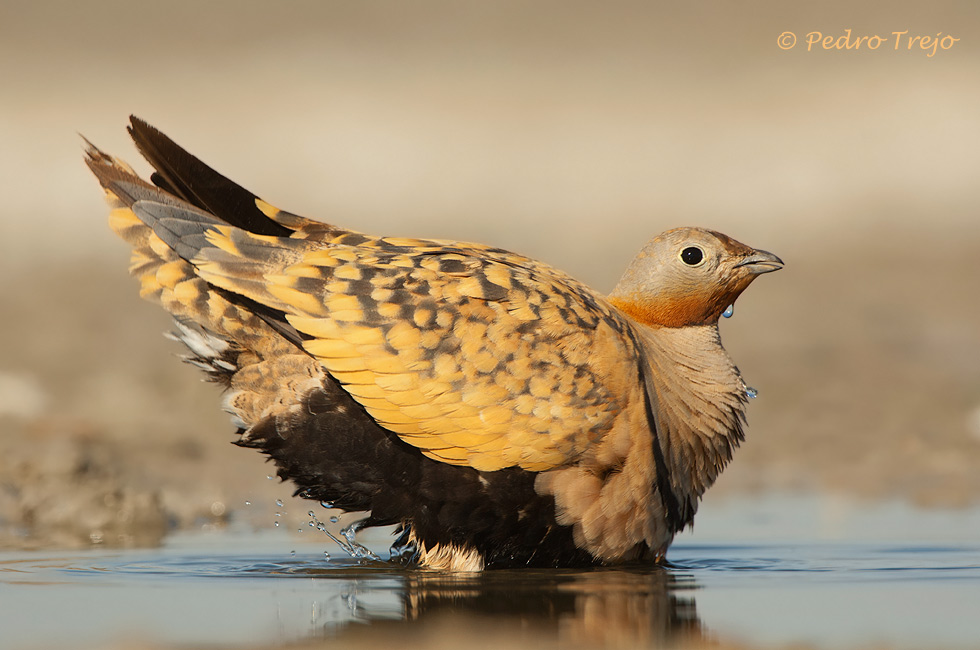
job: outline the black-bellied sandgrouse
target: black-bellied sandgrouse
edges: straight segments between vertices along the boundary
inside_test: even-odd
[[[140,281],[142,297],[158,301],[176,318],[176,336],[191,350],[188,359],[227,389],[224,403],[241,435],[238,444],[259,449],[274,459],[280,477],[295,482],[298,494],[345,510],[369,512],[364,526],[398,524],[399,545],[427,567],[461,570],[522,566],[571,566],[661,559],[675,534],[692,522],[700,498],[724,467],[742,438],[747,386],[720,343],[718,318],[757,276],[783,267],[780,258],[701,227],[669,230],[646,243],[610,296],[603,296],[553,267],[504,250],[460,242],[370,236],[281,211],[215,172],[147,123],[133,117],[129,130],[139,150],[155,169],[150,183],[140,179],[128,165],[89,145],[87,161],[111,203],[110,226],[133,247],[131,271]]]

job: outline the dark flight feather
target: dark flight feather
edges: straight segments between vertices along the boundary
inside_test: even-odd
[[[128,130],[139,150],[157,171],[150,177],[156,185],[194,205],[215,215],[229,224],[257,234],[287,237],[293,232],[272,220],[258,209],[255,202],[258,197],[214,170],[178,145],[167,136],[137,117],[130,116],[131,124]]]

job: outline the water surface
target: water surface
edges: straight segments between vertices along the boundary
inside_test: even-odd
[[[818,499],[767,498],[705,505],[694,533],[681,536],[669,553],[670,566],[566,571],[500,571],[477,575],[447,575],[343,557],[335,544],[309,535],[292,537],[276,529],[253,534],[237,531],[175,536],[161,549],[0,554],[0,624],[4,648],[123,647],[134,641],[165,646],[251,647],[343,638],[355,629],[360,643],[383,645],[390,635],[410,635],[446,621],[487,621],[531,645],[545,639],[567,647],[592,644],[643,647],[708,640],[772,647],[803,643],[819,648],[884,647],[980,648],[980,511],[921,511],[899,505],[869,506]],[[380,552],[387,541],[381,534],[359,538]]]

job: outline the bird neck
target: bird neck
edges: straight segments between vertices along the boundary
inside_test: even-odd
[[[639,326],[641,338],[650,367],[646,375],[648,392],[657,422],[658,438],[668,472],[670,485],[679,506],[682,526],[688,524],[695,514],[700,497],[713,483],[732,456],[734,450],[744,438],[743,430],[746,387],[738,370],[722,346],[716,324],[674,328]]]

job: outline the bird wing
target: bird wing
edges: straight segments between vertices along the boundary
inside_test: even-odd
[[[551,267],[499,249],[442,241],[370,237],[353,232],[327,233],[307,238],[254,234],[228,224],[193,206],[147,200],[134,203],[131,210],[180,258],[190,263],[199,279],[280,313],[301,338],[300,345],[326,368],[377,422],[436,460],[488,471],[514,466],[539,472],[571,462],[604,435],[622,407],[617,401],[625,377],[636,378],[636,346],[624,330],[630,327],[593,291]]]

